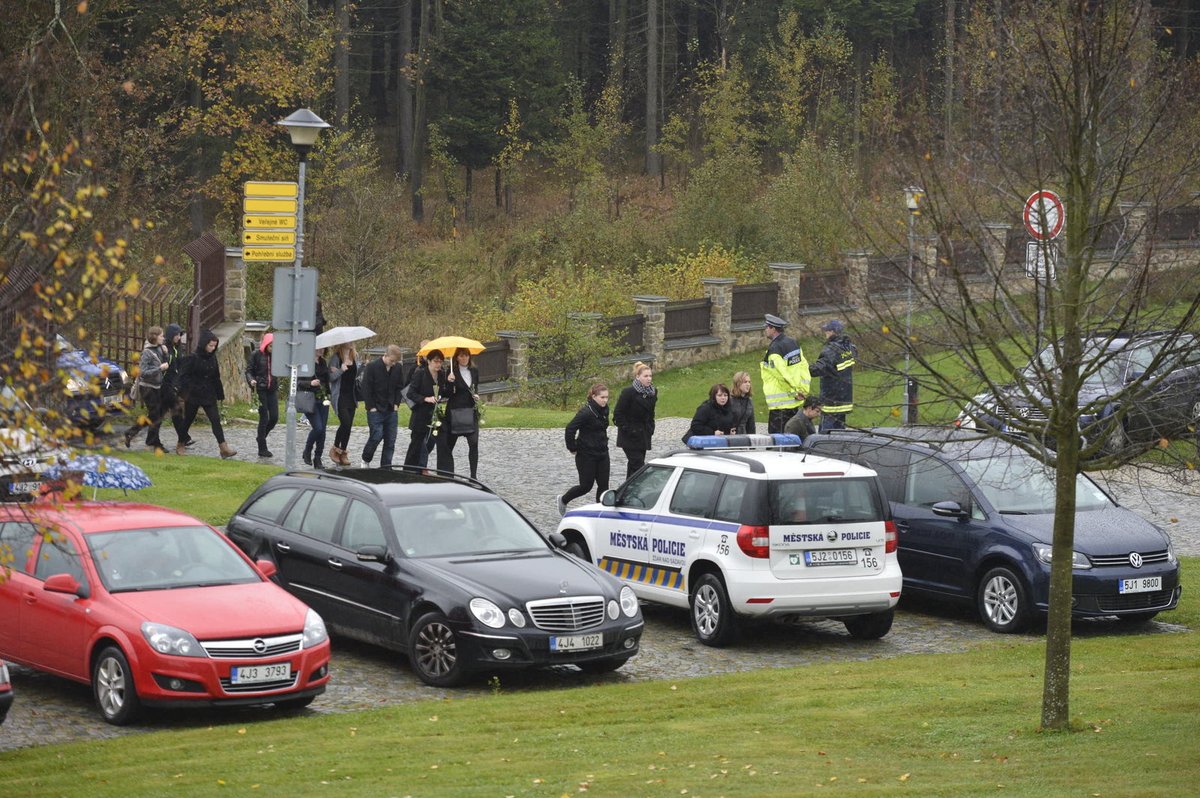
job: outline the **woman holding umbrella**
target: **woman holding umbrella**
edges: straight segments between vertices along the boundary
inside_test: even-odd
[[[479,414],[477,410],[479,378],[478,370],[472,363],[472,354],[469,348],[459,346],[454,353],[453,363],[445,377],[445,388],[443,394],[447,399],[446,409],[447,427],[437,438],[437,468],[441,471],[453,472],[455,468],[453,449],[458,438],[466,438],[468,445],[468,456],[471,478],[477,477],[478,455]]]

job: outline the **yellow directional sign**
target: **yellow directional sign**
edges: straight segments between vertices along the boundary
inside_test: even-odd
[[[242,254],[243,261],[252,261],[261,262],[266,261],[287,262],[295,260],[295,247],[275,247],[265,246],[249,247],[243,247]]]
[[[291,230],[268,231],[254,230],[244,230],[242,236],[242,244],[247,245],[292,245],[296,243],[296,233]]]
[[[246,214],[243,218],[243,228],[250,230],[294,230],[296,226],[296,215],[252,215]]]
[[[277,182],[249,181],[245,183],[244,196],[252,197],[298,198],[298,184],[294,182]]]
[[[243,201],[243,209],[246,214],[264,213],[296,214],[298,209],[298,199],[245,197]]]

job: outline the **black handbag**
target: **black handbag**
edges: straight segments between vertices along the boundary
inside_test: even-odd
[[[478,419],[475,407],[461,407],[449,409],[449,428],[452,435],[470,435],[478,430]]]
[[[316,412],[316,396],[314,392],[310,391],[297,391],[295,395],[295,408],[298,413],[310,414]]]

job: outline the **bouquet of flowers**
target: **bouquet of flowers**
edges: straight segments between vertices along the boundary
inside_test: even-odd
[[[430,435],[436,437],[442,427],[446,412],[446,403],[439,399],[434,406],[433,416],[430,427]]]
[[[476,413],[478,421],[478,425],[481,427],[486,424],[486,404],[482,402],[477,392],[473,396],[475,403]]]

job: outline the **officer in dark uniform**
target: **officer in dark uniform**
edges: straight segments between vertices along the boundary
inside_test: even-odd
[[[822,406],[821,433],[831,429],[844,429],[846,425],[846,415],[853,410],[853,369],[856,363],[857,349],[844,330],[844,325],[839,319],[830,319],[819,327],[825,333],[826,343],[811,369],[811,375],[821,377],[820,396]]]

